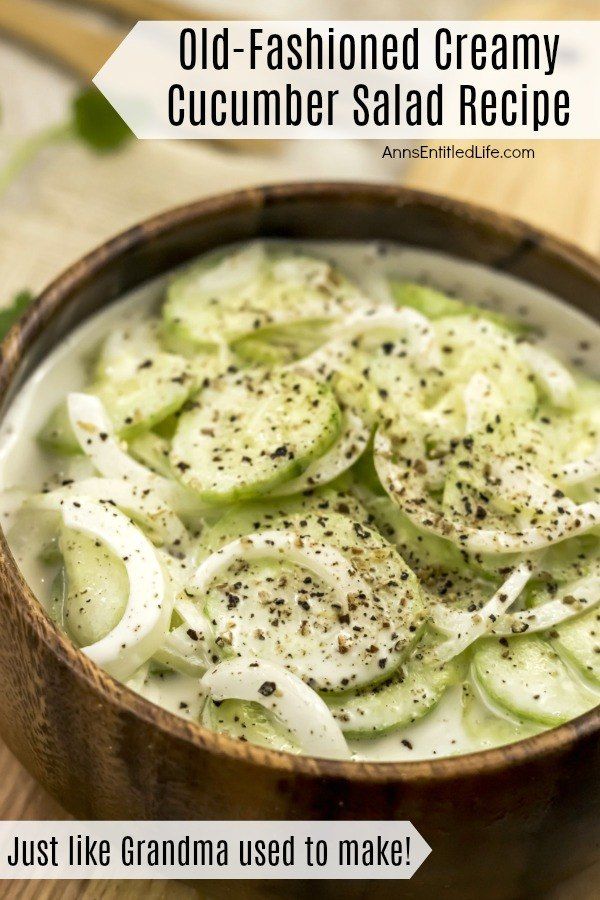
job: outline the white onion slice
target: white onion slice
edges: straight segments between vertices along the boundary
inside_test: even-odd
[[[227,650],[215,650],[220,656],[233,653],[281,662],[315,689],[333,691],[381,680],[383,669],[400,664],[403,641],[398,641],[399,633],[404,631],[410,610],[410,595],[405,601],[399,594],[392,609],[382,597],[375,596],[373,584],[358,573],[351,554],[347,556],[336,547],[303,537],[294,532],[269,531],[247,535],[230,543],[204,561],[185,589],[185,595],[205,598],[210,604],[209,620],[215,631],[214,644]],[[288,601],[277,598],[277,578],[273,579],[272,591],[256,589],[247,592],[246,603],[229,605],[230,594],[226,589],[229,582],[236,582],[251,560],[264,560],[269,558],[285,564],[295,564],[316,574],[331,591],[316,590],[312,603],[303,603],[291,596]],[[273,626],[273,614],[281,604],[284,608],[280,629]],[[412,632],[423,618],[417,615]],[[233,565],[230,575],[222,573]],[[217,596],[210,595],[213,589],[218,592]]]
[[[67,403],[70,422],[78,442],[84,453],[89,456],[99,472],[106,477],[115,477],[130,481],[143,489],[158,490],[162,493],[172,487],[167,479],[153,473],[128,455],[115,438],[112,425],[99,398],[89,394],[72,392],[67,396]]]
[[[129,596],[123,616],[113,630],[98,641],[80,649],[92,660],[122,682],[128,679],[158,650],[165,636],[170,619],[172,605],[168,600],[164,576],[155,550],[147,538],[118,510],[95,501],[81,498],[65,500],[60,509],[66,526],[103,542],[125,565],[129,581]]]
[[[600,602],[600,577],[590,576],[579,580],[564,587],[562,591],[563,596],[531,608],[512,613],[508,612],[501,616],[488,630],[490,635],[501,636],[509,636],[526,632],[535,633],[552,628],[591,609]],[[439,602],[432,608],[432,621],[436,628],[450,635],[465,630],[474,614],[451,608]]]
[[[416,310],[409,307],[380,307],[366,313],[358,313],[348,319],[337,337],[347,340],[351,340],[369,330],[380,329],[387,329],[406,333],[408,338],[407,345],[407,351],[419,367],[439,367],[441,359],[435,331],[431,324],[430,320]]]
[[[201,677],[207,669],[213,663],[203,645],[190,636],[190,627],[184,623],[167,634],[161,646],[153,658],[158,662],[168,666],[175,671],[179,671],[191,677]]]
[[[141,489],[132,483],[114,478],[90,478],[62,486],[47,493],[36,495],[28,501],[28,505],[40,508],[59,510],[65,500],[83,497],[119,508],[132,518],[140,521],[146,526],[154,542],[168,547],[179,554],[186,551],[189,539],[186,529],[181,521],[154,489]]]
[[[504,583],[479,611],[472,613],[460,613],[460,628],[448,640],[433,648],[428,655],[438,661],[446,662],[458,655],[479,638],[489,633],[497,621],[510,607],[516,600],[533,574],[530,563],[525,562],[518,565]]]
[[[108,478],[118,478],[133,483],[140,491],[149,490],[159,493],[173,509],[190,514],[199,514],[203,511],[199,503],[195,504],[188,493],[177,483],[155,473],[133,459],[123,448],[115,436],[113,428],[100,399],[90,394],[72,392],[67,397],[67,403],[69,418],[78,443],[100,474]]]
[[[238,559],[245,561],[270,557],[281,559],[307,568],[332,587],[345,608],[349,596],[363,592],[367,598],[372,596],[371,590],[344,555],[331,545],[313,544],[301,539],[293,532],[267,531],[257,534],[251,534],[235,540],[226,545],[214,553],[201,564],[186,588],[186,593],[201,594],[206,593],[215,577]]]
[[[563,593],[563,597],[557,598],[533,608],[506,615],[495,624],[490,633],[499,636],[508,636],[521,633],[526,631],[530,633],[542,631],[552,628],[594,607],[600,600],[600,578],[595,576],[588,578],[584,578],[570,585]],[[563,599],[568,597],[568,603]]]
[[[473,552],[503,553],[508,552],[522,552],[541,549],[571,537],[586,533],[600,524],[600,502],[590,501],[575,508],[573,512],[562,519],[560,523],[553,526],[524,528],[517,534],[489,529],[473,530],[468,536],[466,541],[460,545]]]
[[[490,477],[497,482],[497,492],[499,497],[505,499],[514,507],[542,510],[553,516],[563,515],[565,512],[571,514],[576,512],[577,506],[570,498],[563,496],[556,497],[555,486],[537,470],[533,468],[525,468],[519,459],[508,457],[504,458],[492,457],[490,461]],[[563,512],[559,513],[558,506]]]
[[[208,642],[212,639],[212,633],[208,620],[196,603],[183,596],[177,599],[175,603],[175,609],[184,622],[201,636]]]
[[[582,483],[595,478],[600,477],[600,451],[597,452],[585,458],[567,463],[553,472],[552,477],[564,485],[574,485]]]
[[[210,693],[213,700],[235,699],[258,703],[271,711],[293,734],[306,754],[323,758],[344,759],[349,758],[350,754],[342,732],[322,698],[297,677],[282,667],[270,662],[250,658],[225,661],[206,673],[200,683]]]
[[[192,544],[190,555],[181,557],[179,556],[175,557],[161,548],[157,548],[157,554],[166,575],[168,575],[172,596],[178,596],[185,586],[190,576],[190,573],[194,571],[197,564],[195,550]]]
[[[344,425],[341,436],[327,453],[309,465],[302,475],[286,483],[272,492],[272,496],[286,496],[314,488],[320,485],[326,484],[333,480],[349,468],[362,454],[369,440],[370,434],[370,428],[364,424],[361,418],[347,409],[344,414]]]
[[[466,420],[465,432],[470,434],[478,430],[498,412],[504,405],[501,395],[486,375],[481,372],[476,372],[467,383],[463,390],[463,397]]]
[[[419,368],[439,367],[441,362],[440,353],[436,335],[430,321],[423,315],[409,307],[400,308],[380,306],[352,314],[336,329],[335,336],[312,354],[291,364],[289,368],[305,368],[322,371],[321,367],[335,369],[334,358],[345,354],[348,343],[369,331],[376,330],[388,330],[407,334],[407,353]]]
[[[572,406],[575,398],[576,385],[572,375],[559,361],[542,349],[527,343],[520,343],[518,347],[522,359],[530,369],[539,387],[549,398],[555,406],[567,408]]]
[[[174,608],[183,621],[181,626],[168,634],[162,649],[186,655],[191,664],[203,672],[214,663],[211,653],[213,646],[214,637],[209,621],[196,604],[184,595],[176,600]]]

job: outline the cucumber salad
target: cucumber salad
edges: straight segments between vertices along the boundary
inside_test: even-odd
[[[64,340],[23,387],[4,421],[0,445],[4,530],[24,575],[56,624],[86,656],[136,692],[189,720],[237,739],[288,752],[329,758],[416,759],[470,752],[518,740],[576,717],[600,703],[600,383],[590,375],[598,326],[531,287],[474,266],[388,244],[255,243],[213,253],[106,309]]]

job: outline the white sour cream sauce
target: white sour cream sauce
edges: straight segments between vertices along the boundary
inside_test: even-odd
[[[376,298],[384,297],[383,279],[388,275],[426,283],[478,305],[509,314],[538,326],[544,332],[544,341],[560,359],[597,375],[600,341],[600,325],[545,292],[504,274],[438,254],[381,242],[294,242],[293,247],[332,260]],[[81,389],[86,385],[86,361],[110,330],[158,308],[169,276],[164,276],[129,293],[124,298],[82,324],[55,349],[24,385],[0,425],[0,522],[7,533],[13,512],[20,501],[19,487],[32,492],[57,473],[56,460],[41,450],[35,437],[51,410],[70,391]],[[350,743],[355,758],[381,761],[435,758],[484,749],[486,745],[464,729],[461,711],[461,687],[448,690],[435,710],[412,726],[379,739]],[[202,706],[197,680],[175,673],[134,678],[130,686],[153,702],[184,718],[197,721]],[[54,572],[37,560],[44,538],[42,521],[28,536],[26,543],[13,541],[10,547],[30,586],[43,603],[47,601]],[[88,461],[69,462],[69,477],[74,477],[74,467],[81,466],[81,475],[90,474]]]

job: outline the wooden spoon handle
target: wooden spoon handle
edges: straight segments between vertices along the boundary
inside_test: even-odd
[[[167,2],[167,0],[67,0],[75,5],[91,7],[111,14],[118,18],[128,22],[136,22],[140,20],[178,20],[185,21],[198,20],[209,21],[223,18],[230,19],[237,18],[233,16],[223,16],[216,12],[194,10],[178,2]]]
[[[0,30],[55,60],[80,77],[87,81],[94,77],[125,36],[126,32],[116,28],[95,28],[75,20],[73,16],[34,0],[0,0]],[[234,139],[218,141],[219,145],[238,152],[259,154],[272,153],[278,144],[271,140],[249,140]],[[160,0],[92,0],[97,6],[125,9],[125,4],[133,12],[134,8],[143,8],[147,19],[149,7],[166,8]],[[176,16],[178,7],[173,6]]]
[[[51,57],[71,71],[87,80],[96,74],[126,34],[121,29],[97,28],[78,22],[69,14],[33,0],[0,0],[0,32],[4,32],[40,52]]]

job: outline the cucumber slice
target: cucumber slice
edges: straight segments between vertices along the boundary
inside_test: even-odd
[[[518,717],[528,721],[538,722],[549,727],[561,724],[581,714],[596,705],[597,699],[583,689],[570,675],[568,670],[556,652],[548,642],[536,636],[524,636],[507,639],[486,639],[476,646],[472,661],[472,673],[478,685],[491,702]]]
[[[466,681],[462,685],[461,703],[462,707],[462,722],[466,732],[470,738],[478,744],[481,749],[486,749],[503,745],[527,738],[544,730],[544,726],[530,722],[521,722],[516,719],[509,719],[495,714],[481,699],[476,688]]]
[[[65,630],[65,607],[67,596],[67,583],[65,570],[62,564],[52,582],[50,597],[48,607],[48,612],[52,620],[60,629]]]
[[[326,339],[329,322],[318,319],[317,320],[298,323],[286,327],[276,328],[264,328],[259,333],[242,338],[235,342],[233,349],[240,358],[256,365],[275,365],[289,363],[311,353]]]
[[[100,398],[116,432],[126,440],[153,427],[179,409],[195,388],[195,381],[187,362],[180,357],[165,353],[159,353],[138,363],[136,374],[102,381],[91,386],[87,392]],[[71,454],[81,452],[71,427],[65,403],[61,402],[55,409],[39,433],[38,439],[45,448],[61,454]]]
[[[80,646],[94,644],[115,628],[122,616],[126,606],[129,593],[129,584],[124,564],[102,544],[92,538],[62,526],[59,541],[59,545],[64,561],[66,584],[66,596],[64,604],[64,624],[73,640]]]
[[[496,414],[499,405],[510,411],[511,422],[526,421],[534,414],[538,397],[528,367],[521,357],[518,344],[512,336],[488,321],[467,316],[443,317],[433,323],[442,354],[442,363],[439,373],[429,375],[424,393],[426,408],[422,414],[426,442],[432,447],[447,448],[470,432],[471,425],[468,404],[473,378],[489,383],[493,389],[493,397],[485,397],[485,405],[493,405]]]
[[[181,416],[173,439],[170,460],[182,483],[196,492],[203,501],[217,505],[248,499],[265,493],[302,474],[312,461],[326,453],[337,437],[341,427],[342,413],[330,388],[298,373],[282,371],[262,371],[225,376],[203,393],[196,408]]]
[[[262,747],[298,754],[302,751],[290,731],[269,710],[257,703],[237,700],[226,700],[216,703],[208,698],[202,713],[201,723],[210,730],[225,734],[241,741],[248,741]]]
[[[366,508],[372,514],[375,523],[382,534],[397,547],[400,553],[414,570],[433,569],[449,572],[455,571],[467,572],[469,568],[466,554],[450,542],[435,534],[422,531],[416,527],[387,496],[374,496],[365,501]]]
[[[196,384],[188,363],[181,357],[165,353],[160,353],[139,362],[135,375],[124,379],[107,380],[97,385],[93,392],[101,399],[118,434],[126,440],[143,431],[150,429],[179,409],[195,389]]]
[[[369,523],[369,518],[365,510],[354,496],[336,485],[328,485],[326,488],[305,494],[260,500],[240,506],[231,507],[224,513],[209,527],[204,530],[201,538],[203,559],[226,544],[245,535],[275,528],[285,528],[291,519],[302,513],[318,516],[327,516],[335,513],[351,517],[355,521],[367,527]]]
[[[582,674],[596,685],[600,685],[600,608],[596,607],[582,615],[557,627],[556,631],[558,635],[554,641],[557,648]]]
[[[346,358],[334,378],[334,385],[337,394],[345,405],[354,409],[369,425],[374,425],[383,419],[395,418],[400,410],[404,416],[417,415],[423,407],[423,389],[420,378],[406,358],[405,344],[398,339],[398,333],[377,333],[378,345],[369,352],[351,347]]]
[[[456,450],[448,466],[442,501],[444,512],[449,519],[457,521],[463,519],[473,525],[484,522],[486,526],[508,527],[527,523],[534,519],[537,523],[562,515],[572,505],[549,479],[530,462],[527,446],[523,447],[517,437],[518,431],[502,435],[498,429],[496,434],[478,433]],[[505,516],[510,521],[502,523]]]
[[[315,258],[285,254],[268,255],[262,245],[254,244],[221,256],[201,260],[171,283],[163,310],[164,319],[171,332],[176,331],[181,338],[201,346],[233,341],[266,328],[321,319],[335,319],[364,305],[366,301],[356,287],[329,263]]]
[[[551,601],[557,597],[570,592],[566,587],[583,579],[600,574],[600,539],[593,533],[575,537],[548,548],[543,557],[542,570],[537,573],[524,591],[525,608],[534,607]]]
[[[272,520],[268,534],[295,534],[300,554],[321,547],[320,563],[329,567],[332,578],[325,579],[307,562],[294,565],[282,554],[273,553],[257,559],[260,554],[253,552],[251,535],[247,539],[247,553],[252,555],[240,570],[240,561],[233,561],[214,580],[219,582],[209,590],[205,608],[223,656],[254,656],[284,665],[316,689],[337,692],[384,680],[401,663],[420,634],[425,622],[425,611],[416,578],[397,553],[377,532],[340,513],[324,512],[320,514],[308,513]],[[340,598],[337,587],[347,577],[343,567],[334,557],[333,551],[342,557],[354,578],[364,585]],[[261,533],[256,527],[246,534],[257,533],[257,541]]]
[[[138,461],[155,473],[167,478],[175,477],[169,461],[170,445],[169,441],[152,431],[148,431],[130,440],[128,444],[129,453]]]
[[[537,457],[545,461],[544,470],[552,473],[552,477],[565,492],[574,499],[580,498],[572,493],[579,486],[581,500],[593,498],[593,488],[598,486],[598,463],[600,423],[600,386],[590,379],[577,378],[574,407],[566,411],[557,408],[546,402],[541,403],[531,429]],[[585,491],[586,487],[592,490],[586,497]]]
[[[412,724],[430,712],[437,704],[447,688],[455,681],[457,669],[453,663],[437,666],[422,661],[417,653],[394,673],[391,679],[372,688],[337,697],[326,696],[327,703],[345,735],[349,739],[375,738]]]
[[[373,457],[373,436],[371,435],[367,449],[357,461],[352,468],[350,474],[352,478],[352,490],[357,497],[363,499],[363,494],[365,498],[373,499],[383,496],[387,496],[376,472]]]
[[[251,364],[265,367],[282,365],[293,361],[294,357],[286,348],[275,346],[260,337],[250,336],[235,343],[235,350],[238,356],[246,362]]]
[[[72,455],[81,453],[81,449],[72,429],[65,401],[61,401],[54,409],[39,432],[37,440],[44,449],[62,455]]]
[[[277,488],[273,493],[278,496],[288,495],[317,488],[333,481],[339,477],[355,463],[364,452],[370,438],[370,428],[364,424],[359,416],[351,410],[345,410],[339,437],[330,449],[320,458],[312,462],[299,478],[294,479]]]
[[[414,283],[392,281],[389,286],[395,302],[400,306],[408,306],[418,311],[431,320],[449,316],[470,315],[488,320],[503,328],[516,333],[524,333],[532,330],[532,326],[517,320],[509,316],[455,299],[442,292],[430,287]]]

